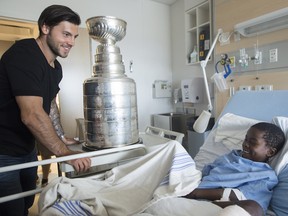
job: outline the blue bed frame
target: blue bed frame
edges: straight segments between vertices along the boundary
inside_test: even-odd
[[[274,91],[239,91],[234,94],[229,100],[220,115],[218,119],[222,116],[227,113],[231,113],[245,117],[249,118],[253,118],[259,120],[266,121],[270,122],[274,116],[283,116],[288,117],[288,90],[276,90]]]

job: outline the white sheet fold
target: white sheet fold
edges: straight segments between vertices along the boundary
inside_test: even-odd
[[[248,212],[239,206],[235,205],[228,206],[222,209],[222,208],[208,201],[200,200],[187,199],[183,198],[168,197],[160,200],[154,203],[149,208],[145,210],[145,212],[134,215],[135,216],[251,216]]]
[[[208,201],[204,201],[182,198],[168,197],[160,200],[159,201],[154,203],[142,213],[135,215],[136,216],[190,216],[216,216],[221,212],[222,208]]]

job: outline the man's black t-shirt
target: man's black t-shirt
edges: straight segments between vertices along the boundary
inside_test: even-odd
[[[51,67],[48,63],[44,55],[38,45],[35,39],[25,39],[17,42],[3,54],[0,63],[0,155],[20,156],[31,152],[35,146],[34,137],[25,125],[21,122],[20,111],[15,99],[15,96],[39,96],[43,98],[43,108],[48,115],[50,111],[51,102],[56,96],[59,90],[59,84],[62,78],[62,69],[60,63],[55,59],[55,68]]]

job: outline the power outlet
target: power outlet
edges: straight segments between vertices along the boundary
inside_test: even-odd
[[[231,56],[233,57],[229,57],[230,61],[230,68],[235,68],[235,56]]]
[[[251,90],[251,86],[239,86],[239,90],[242,91],[250,91]]]
[[[270,63],[273,63],[278,61],[278,49],[276,48],[274,49],[269,50],[269,55]]]
[[[256,91],[272,91],[273,89],[273,85],[256,85],[255,88]]]

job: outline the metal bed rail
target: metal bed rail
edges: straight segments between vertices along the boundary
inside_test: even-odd
[[[163,129],[161,128],[156,127],[148,126],[145,131],[146,134],[158,137],[161,137],[170,140],[175,140],[179,142],[180,143],[182,143],[184,136],[184,134],[182,133],[172,131]]]

